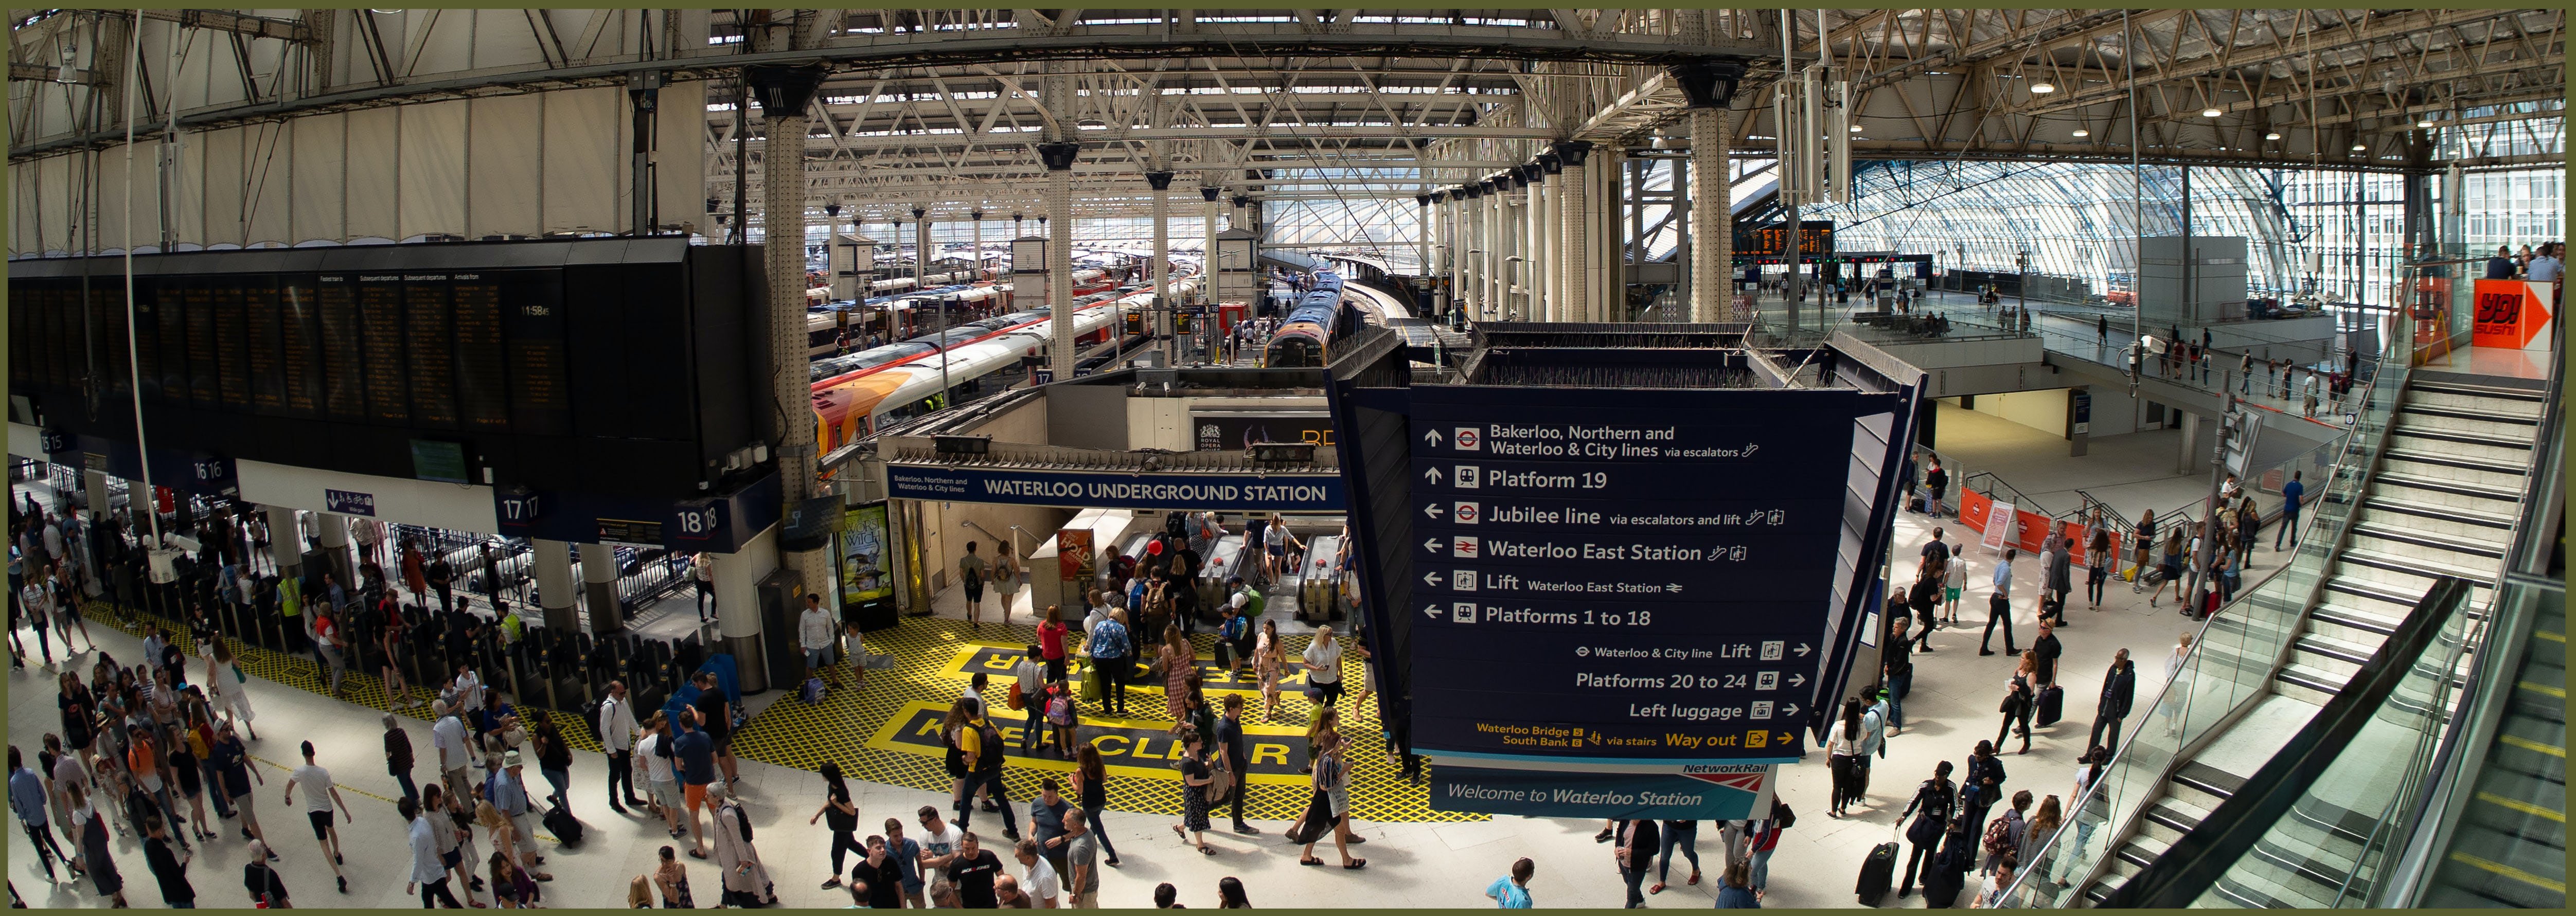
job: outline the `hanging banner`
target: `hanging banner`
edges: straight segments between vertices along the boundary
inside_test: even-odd
[[[843,609],[851,609],[892,601],[893,583],[887,568],[887,506],[881,502],[848,509],[839,538],[840,573]]]
[[[1085,528],[1066,528],[1058,532],[1057,539],[1060,580],[1068,585],[1091,583],[1097,572],[1095,543],[1095,531]]]

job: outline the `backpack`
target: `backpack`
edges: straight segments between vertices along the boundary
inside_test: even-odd
[[[1775,802],[1775,808],[1773,820],[1775,829],[1784,830],[1793,827],[1795,823],[1795,814],[1785,802]]]
[[[1247,585],[1242,592],[1248,597],[1244,617],[1249,618],[1257,618],[1263,613],[1266,605],[1265,596],[1258,590]]]
[[[977,771],[987,774],[997,774],[1002,771],[1004,754],[1006,746],[998,729],[988,718],[978,726],[981,739]]]
[[[2015,848],[2016,838],[2012,836],[2011,813],[1995,816],[1989,824],[1982,839],[1982,848],[1991,855],[2001,855]]]
[[[1070,699],[1062,695],[1055,695],[1047,704],[1047,719],[1059,727],[1069,727],[1073,722],[1072,704]]]
[[[961,582],[964,587],[970,589],[980,589],[984,583],[984,578],[979,567],[968,567],[962,571]]]
[[[754,834],[752,826],[738,804],[728,804],[722,810],[730,813],[730,818],[736,823],[742,840],[747,843],[753,840]]]

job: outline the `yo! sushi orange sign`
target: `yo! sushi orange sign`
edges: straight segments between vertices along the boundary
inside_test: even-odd
[[[2519,349],[2546,348],[2549,343],[2550,322],[2554,320],[2551,301],[2552,284],[2513,280],[2478,280],[2474,288],[2472,327],[2472,345],[2480,347]]]

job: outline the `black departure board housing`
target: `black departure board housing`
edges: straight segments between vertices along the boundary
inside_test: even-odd
[[[1740,259],[1765,259],[1786,260],[1789,235],[1788,228],[1780,223],[1758,224],[1736,223],[1733,230],[1734,256]],[[1830,256],[1834,251],[1834,222],[1826,220],[1801,220],[1797,232],[1800,257],[1810,260]]]
[[[130,351],[121,258],[18,260],[9,264],[10,391],[28,397],[44,429],[132,443],[135,371],[154,450],[190,450],[240,459],[399,478],[453,477],[449,463],[423,475],[414,458],[417,440],[461,444],[472,481],[630,496],[696,498],[718,484],[723,455],[751,443],[769,386],[754,375],[753,333],[766,294],[758,247],[692,246],[676,237],[354,246],[137,255]]]

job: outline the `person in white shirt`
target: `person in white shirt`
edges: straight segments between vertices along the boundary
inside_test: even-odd
[[[436,830],[441,829],[421,809],[419,801],[413,798],[402,798],[397,803],[397,810],[410,824],[408,837],[412,860],[412,870],[406,893],[417,892],[421,897],[425,909],[438,902],[451,909],[462,909],[449,886],[450,879],[439,846]]]
[[[466,729],[461,718],[453,712],[446,701],[433,701],[432,710],[435,720],[432,728],[433,746],[437,755],[441,781],[451,798],[471,798],[465,769],[473,758]]]
[[[1015,848],[1014,857],[1024,868],[1024,876],[1020,883],[1021,892],[1032,900],[1034,908],[1059,908],[1062,889],[1059,875],[1045,858],[1038,854],[1037,845],[1035,839],[1021,839]]]
[[[1342,694],[1340,663],[1343,648],[1334,640],[1334,632],[1330,626],[1318,627],[1312,642],[1301,656],[1308,673],[1309,684],[1318,692],[1317,703],[1324,706],[1335,705]]]
[[[483,709],[483,682],[473,669],[471,660],[458,663],[452,686],[458,715],[462,715]]]
[[[798,621],[799,644],[805,655],[808,679],[820,677],[835,687],[841,686],[836,672],[831,669],[835,630],[830,613],[822,607],[820,595],[810,593],[805,596],[806,606]]]
[[[634,758],[644,769],[650,807],[657,808],[674,840],[684,835],[678,817],[685,800],[670,759],[663,750],[672,739],[666,732],[667,723],[662,712],[656,710],[647,721],[645,734],[636,745]],[[696,826],[693,818],[691,828]]]
[[[612,681],[600,707],[598,727],[603,746],[609,757],[608,776],[609,806],[618,813],[624,814],[628,805],[643,807],[647,802],[636,797],[632,774],[633,768],[632,751],[638,726],[623,681]]]
[[[354,814],[341,797],[329,772],[314,762],[315,750],[310,741],[304,741],[300,748],[305,763],[291,772],[284,795],[284,803],[292,805],[299,787],[305,791],[305,809],[318,843],[331,860],[340,891],[345,894],[349,888],[341,867],[344,861],[332,816],[335,806],[348,822],[354,823]]]

